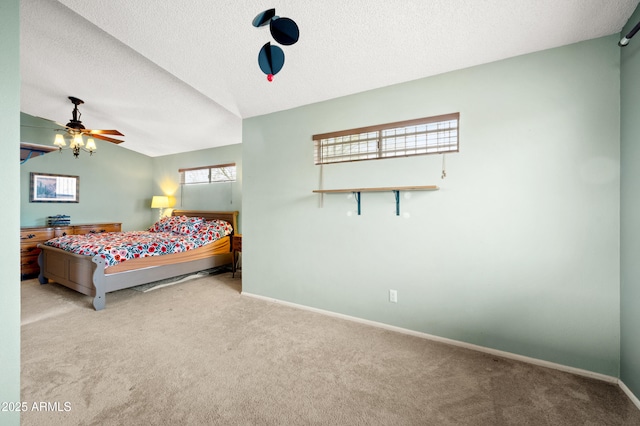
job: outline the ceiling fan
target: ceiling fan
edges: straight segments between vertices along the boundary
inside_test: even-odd
[[[62,126],[61,124],[57,123],[66,129],[67,133],[73,136],[80,134],[86,135],[117,144],[124,142],[124,141],[105,136],[106,135],[125,136],[117,130],[107,130],[87,129],[82,123],[80,119],[81,114],[77,107],[85,102],[80,99],[75,97],[69,96],[70,101],[74,104],[74,108],[72,112],[72,118],[66,125]]]
[[[69,149],[72,149],[73,154],[77,159],[81,150],[87,151],[91,155],[95,152],[97,148],[93,139],[94,138],[117,144],[125,141],[104,135],[121,136],[125,136],[117,130],[110,130],[88,129],[83,125],[80,119],[81,115],[78,106],[84,103],[81,99],[70,96],[68,97],[74,106],[72,113],[72,118],[66,125],[50,120],[39,117],[40,119],[45,120],[63,128],[63,129],[56,128],[55,131],[63,131],[67,133],[71,139]],[[56,150],[62,151],[67,146],[63,133],[57,133],[53,144],[58,148],[49,147],[21,142],[21,164],[25,162],[32,157]],[[87,138],[86,146],[82,137],[84,134]],[[27,127],[39,127],[37,126],[32,126],[24,125]]]

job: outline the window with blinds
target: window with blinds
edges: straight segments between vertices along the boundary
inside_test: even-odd
[[[445,115],[437,116],[342,131],[315,135],[313,137],[315,149],[315,164],[323,164],[407,156],[455,152],[459,152],[459,112]]]
[[[236,181],[236,164],[233,163],[225,164],[183,169],[179,169],[181,184],[203,184],[221,182],[231,182]]]

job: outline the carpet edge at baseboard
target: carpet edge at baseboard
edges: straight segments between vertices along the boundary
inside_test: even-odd
[[[640,410],[640,399],[626,386],[622,380],[618,380],[618,385],[627,396],[638,409]]]
[[[481,346],[412,330],[334,312],[298,304],[242,291],[241,295],[253,298],[276,303],[299,309],[305,310],[325,315],[385,329],[430,340],[448,344],[506,358],[561,371],[618,385],[640,410],[640,402],[636,396],[625,386],[619,378],[591,371],[539,359]],[[634,395],[632,399],[630,395]]]

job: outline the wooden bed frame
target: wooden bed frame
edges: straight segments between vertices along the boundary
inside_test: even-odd
[[[234,260],[230,244],[231,235],[214,243],[192,250],[180,253],[134,259],[105,268],[105,260],[98,256],[77,255],[57,248],[39,244],[41,251],[38,261],[40,267],[39,282],[46,285],[51,280],[86,295],[94,297],[93,304],[96,311],[104,309],[106,302],[105,294],[111,292],[155,281],[226,265],[232,265]],[[174,210],[171,215],[176,216],[204,217],[208,220],[219,219],[224,220],[232,224],[235,233],[237,229],[237,211],[222,212],[218,211]]]

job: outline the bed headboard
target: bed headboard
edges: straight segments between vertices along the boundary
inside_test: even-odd
[[[237,223],[238,211],[214,211],[192,210],[172,210],[172,216],[204,217],[205,219],[210,220],[218,219],[227,221],[232,224],[233,230],[233,234],[238,233]]]

